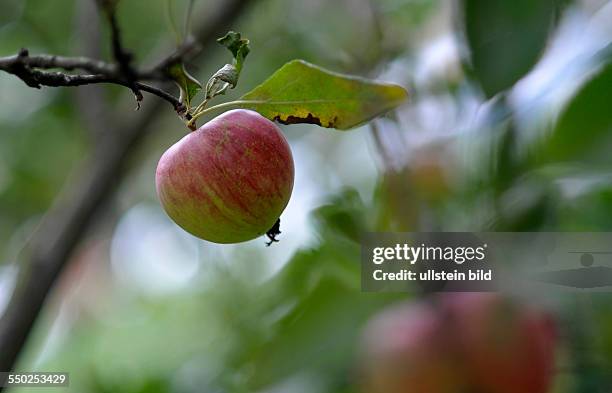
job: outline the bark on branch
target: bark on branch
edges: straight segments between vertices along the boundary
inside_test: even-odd
[[[116,1],[98,0],[98,4],[108,20],[111,30],[111,46],[115,63],[111,63],[86,57],[69,57],[45,54],[31,56],[28,50],[24,48],[16,55],[4,57],[0,57],[0,70],[15,75],[30,87],[39,88],[43,86],[58,87],[65,87],[104,83],[115,84],[130,88],[135,96],[139,107],[143,98],[141,90],[155,95],[169,102],[178,113],[182,115],[186,109],[179,99],[163,89],[142,83],[142,81],[165,81],[170,80],[165,72],[166,67],[182,59],[189,51],[196,46],[192,39],[183,45],[176,51],[163,60],[156,66],[145,73],[141,73],[132,66],[133,57],[131,53],[123,47],[121,40],[121,34],[116,15]],[[73,74],[56,71],[45,71],[50,69],[61,69],[65,71],[83,71],[88,73]]]
[[[118,65],[84,57],[67,57],[43,54],[43,55],[30,56],[26,49],[22,49],[17,55],[0,58],[0,70],[15,75],[30,87],[39,88],[43,86],[58,87],[66,87],[105,83],[116,84],[130,88],[137,97],[138,101],[142,100],[141,90],[155,95],[169,102],[178,113],[182,114],[186,109],[177,97],[164,90],[138,81],[139,80],[164,80],[160,72],[156,78],[151,77],[141,78],[137,72],[131,71],[129,79],[122,74]],[[55,71],[46,71],[46,69],[83,70],[92,74],[72,74]]]
[[[30,55],[27,53],[21,53],[16,55],[4,57],[0,57],[0,69],[7,70],[12,66],[19,64],[32,68],[51,69],[57,68],[69,71],[79,70],[94,74],[98,74],[115,75],[117,71],[116,65],[99,60],[86,57],[69,57],[43,54],[39,55]]]
[[[123,47],[121,39],[121,32],[118,24],[116,12],[118,1],[110,0],[98,0],[101,8],[107,16],[111,30],[111,43],[113,55],[117,64],[119,73],[125,81],[127,86],[131,89],[135,96],[139,110],[140,106],[140,102],[143,98],[142,94],[137,84],[138,76],[136,70],[133,69],[132,65],[133,55]]]
[[[93,221],[126,173],[126,167],[132,152],[141,144],[150,127],[161,113],[160,100],[146,106],[135,120],[118,127],[112,132],[106,133],[82,165],[79,174],[66,186],[42,221],[20,259],[18,283],[10,302],[0,322],[0,371],[13,370],[17,359],[22,350],[49,293],[75,247],[87,232]],[[223,0],[219,9],[208,10],[210,18],[195,35],[197,41],[207,45],[213,43],[214,39],[226,31],[241,12],[253,0]],[[38,56],[22,56],[16,72],[24,72],[18,67],[39,68],[54,68],[58,65],[65,69],[79,69],[99,75],[111,70],[106,64],[81,58],[70,58]],[[0,68],[6,70],[16,62],[3,57],[0,61]],[[39,83],[46,78],[60,78],[45,76],[35,73],[37,78],[29,81]],[[139,89],[151,92],[155,88],[140,84]]]

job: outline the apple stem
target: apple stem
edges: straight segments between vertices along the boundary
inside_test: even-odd
[[[208,97],[202,101],[194,110],[193,112],[196,113],[201,112],[205,108],[209,101],[209,99]]]
[[[225,109],[238,108],[245,103],[254,103],[252,102],[259,103],[255,101],[235,100],[237,101],[231,101],[219,104],[206,108],[200,106],[196,107],[191,119],[187,124],[189,126],[191,122],[195,123],[195,120],[204,115],[209,113]]]

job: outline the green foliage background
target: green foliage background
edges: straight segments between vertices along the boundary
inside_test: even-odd
[[[296,153],[296,164],[314,179],[297,176],[296,192],[315,196],[295,208],[316,205],[306,227],[285,227],[277,250],[264,249],[262,240],[223,249],[197,241],[194,276],[180,286],[165,291],[133,275],[122,276],[114,258],[117,229],[137,206],[153,217],[160,217],[152,175],[159,155],[186,131],[170,109],[134,158],[127,179],[79,250],[50,301],[20,364],[21,370],[63,370],[71,372],[71,392],[242,392],[261,391],[356,392],[360,332],[364,323],[383,306],[415,295],[404,294],[367,294],[360,291],[359,238],[366,231],[492,230],[503,231],[612,231],[612,181],[608,151],[612,148],[612,81],[611,30],[595,28],[612,24],[611,2],[526,1],[344,0],[340,1],[262,0],[255,3],[233,29],[250,39],[252,47],[238,87],[227,96],[234,99],[253,88],[287,61],[299,57],[333,70],[392,81],[410,88],[411,103],[383,119],[345,134],[310,126],[283,127]],[[0,272],[8,283],[16,256],[57,193],[102,132],[114,132],[105,120],[90,125],[75,89],[32,90],[10,75],[0,75]],[[608,392],[612,386],[612,299],[608,294],[542,294],[542,300],[558,311],[564,337],[555,392]],[[0,15],[0,54],[9,55],[26,46],[33,52],[80,54],[83,49],[97,51],[74,31],[80,17],[94,28],[100,21],[74,0],[3,0]],[[153,62],[174,39],[166,21],[166,0],[123,0],[119,11],[126,43],[140,62]],[[584,40],[592,45],[567,61],[555,76],[549,84],[526,83],[524,78],[558,40]],[[138,115],[125,88],[90,87],[121,120]],[[202,65],[188,65],[189,72],[203,80],[227,60],[226,50],[219,46]],[[600,33],[593,45],[590,30],[579,32],[560,28],[578,20]],[[130,243],[153,247],[143,228],[131,234]],[[105,23],[101,23],[100,56],[108,56]],[[195,16],[215,6],[215,1],[196,1]],[[176,16],[186,9],[187,1],[173,1]],[[185,267],[179,260],[169,260],[177,271]],[[440,52],[450,41],[454,49]],[[195,243],[178,235],[178,242]]]

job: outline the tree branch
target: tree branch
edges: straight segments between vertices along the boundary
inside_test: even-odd
[[[137,82],[133,84],[138,88],[138,89],[155,95],[167,101],[173,105],[176,112],[182,115],[186,110],[185,105],[177,98],[171,94],[159,88],[142,83]]]
[[[179,99],[159,88],[122,78],[117,73],[115,67],[105,63],[85,58],[73,58],[44,55],[30,57],[27,50],[22,49],[18,55],[0,58],[0,70],[10,73],[18,77],[31,87],[38,88],[42,86],[59,87],[69,87],[103,83],[109,83],[124,86],[138,92],[142,100],[141,90],[156,95],[172,104],[173,108],[180,114],[184,113],[186,109]],[[33,68],[35,66],[42,68],[59,68],[72,69],[77,68],[100,71],[95,74],[70,74],[59,72],[43,71]]]
[[[94,218],[101,210],[127,172],[126,168],[132,153],[142,142],[158,116],[163,112],[158,101],[144,108],[145,112],[140,114],[135,120],[117,127],[113,132],[105,133],[83,164],[77,167],[82,168],[72,182],[69,182],[46,215],[32,237],[27,248],[20,257],[20,266],[18,283],[8,306],[0,322],[0,371],[13,370],[18,356],[22,350],[49,293],[74,249],[93,224]],[[223,0],[220,9],[211,11],[208,23],[198,24],[203,27],[196,33],[197,41],[208,44],[213,43],[214,39],[226,31],[248,3],[253,2],[248,0]]]
[[[70,57],[46,54],[30,55],[28,50],[24,48],[16,55],[0,57],[0,70],[15,75],[30,87],[38,88],[42,86],[59,87],[65,87],[104,83],[121,85],[130,88],[134,94],[139,108],[143,98],[141,90],[158,96],[170,103],[179,115],[184,115],[187,109],[178,98],[163,89],[144,84],[141,81],[170,81],[171,79],[167,72],[168,67],[175,63],[196,55],[201,49],[200,43],[192,37],[188,37],[178,49],[163,59],[156,65],[142,72],[132,66],[133,55],[123,48],[121,41],[121,36],[116,15],[116,1],[110,0],[98,0],[98,4],[108,19],[111,29],[111,43],[115,64],[87,57]],[[79,70],[89,74],[72,74],[61,72],[40,71],[49,69],[61,69],[67,71]]]
[[[111,30],[111,36],[112,52],[118,67],[118,71],[125,81],[127,86],[131,89],[135,96],[137,104],[137,109],[140,109],[140,103],[143,99],[142,94],[136,82],[138,78],[137,73],[132,67],[133,55],[122,46],[121,37],[121,32],[118,24],[116,12],[118,1],[110,0],[98,0],[109,22]]]
[[[115,75],[117,71],[116,65],[102,61],[86,57],[69,57],[43,54],[39,55],[29,55],[27,51],[23,54],[4,57],[0,57],[0,69],[5,70],[18,63],[24,66],[32,68],[51,69],[56,68],[63,69],[67,71],[80,70],[88,72],[92,74],[98,74]]]
[[[105,116],[109,109],[108,95],[106,90],[96,85],[84,86],[74,90],[74,104],[80,121],[85,123],[84,129],[96,141],[110,129],[115,129],[116,119]],[[85,56],[99,58],[102,53],[102,35],[100,18],[98,17],[99,9],[96,3],[92,1],[77,1],[74,5],[74,33],[75,39],[74,53],[80,53]]]
[[[159,88],[144,84],[138,80],[165,80],[169,79],[164,71],[167,66],[181,59],[188,51],[195,48],[196,44],[191,40],[142,76],[132,65],[133,55],[124,48],[121,42],[121,34],[116,15],[117,2],[110,0],[97,0],[100,7],[108,19],[111,30],[111,41],[112,51],[116,64],[112,64],[99,60],[83,57],[68,57],[44,54],[31,57],[27,49],[22,49],[17,55],[0,58],[0,69],[18,77],[31,87],[36,88],[43,86],[59,87],[64,86],[79,86],[91,84],[106,83],[121,85],[131,89],[136,98],[138,110],[143,99],[141,90],[155,95],[171,103],[176,112],[182,115],[186,112],[186,107],[173,95]],[[69,74],[61,72],[42,71],[38,69],[54,69],[54,67],[68,71],[79,70],[88,72],[91,74]]]

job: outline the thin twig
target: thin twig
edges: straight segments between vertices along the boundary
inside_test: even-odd
[[[185,41],[190,35],[191,33],[191,25],[195,0],[189,0],[188,6],[185,14],[184,29],[184,37]]]
[[[54,68],[59,64],[66,64],[73,65],[77,63],[68,58],[64,58],[58,63],[56,56],[54,61],[52,56],[37,56],[37,62],[31,62],[27,50],[21,50],[19,55],[4,58],[0,58],[0,69],[17,76],[21,79],[29,86],[35,88],[40,88],[41,86],[60,87],[70,87],[103,83],[108,83],[115,84],[151,93],[169,102],[177,112],[183,113],[186,109],[179,99],[164,90],[138,82],[130,82],[117,76],[115,72],[95,74],[68,74],[60,72],[48,71],[42,71],[31,67],[29,64],[41,64],[50,68]],[[86,63],[82,62],[78,65],[82,66]]]
[[[177,45],[178,46],[182,40],[176,24],[175,16],[174,15],[173,0],[166,0],[166,18],[172,32],[174,34]]]
[[[38,88],[42,86],[59,87],[66,87],[105,83],[115,84],[127,87],[138,92],[141,98],[140,89],[153,94],[169,102],[178,113],[183,113],[186,109],[179,99],[164,90],[135,81],[131,81],[122,77],[117,71],[117,67],[100,61],[82,57],[74,58],[46,55],[30,56],[26,49],[22,49],[18,55],[0,58],[0,69],[18,77],[30,87]],[[71,74],[54,71],[42,71],[36,68],[61,68],[69,70],[74,69],[80,69],[97,72],[94,74]]]
[[[393,161],[392,156],[385,145],[382,139],[379,124],[379,122],[375,119],[369,123],[371,133],[373,137],[375,147],[382,160],[385,172],[393,169]]]
[[[186,109],[185,105],[177,98],[171,94],[159,88],[142,83],[136,82],[135,84],[137,88],[141,90],[155,95],[171,103],[177,113],[181,114],[185,113]]]
[[[184,114],[186,109],[179,99],[170,93],[160,88],[144,84],[141,81],[166,81],[171,80],[166,72],[168,66],[177,62],[199,50],[199,46],[193,39],[189,39],[174,52],[161,61],[155,66],[142,73],[132,66],[132,54],[122,47],[120,31],[116,15],[116,3],[109,0],[99,0],[99,4],[107,16],[111,29],[111,43],[115,64],[87,57],[70,57],[46,54],[30,55],[28,49],[23,49],[16,55],[0,57],[0,70],[15,75],[30,87],[37,88],[44,86],[58,87],[63,86],[79,86],[102,83],[115,84],[130,88],[134,94],[138,103],[138,109],[143,98],[141,90],[156,95],[170,103],[179,114]],[[56,71],[41,71],[50,69],[60,69],[66,71],[84,71],[88,74],[73,74]]]
[[[44,54],[39,55],[32,55],[22,56],[16,55],[4,57],[0,57],[0,69],[4,70],[18,62],[24,65],[33,68],[50,69],[59,68],[67,71],[80,70],[95,74],[101,74],[112,75],[116,74],[117,70],[115,65],[103,61],[85,57],[69,57]]]
[[[101,0],[103,10],[105,11],[111,30],[111,38],[112,52],[119,69],[120,74],[134,94],[137,104],[137,109],[140,109],[140,103],[143,99],[142,94],[136,83],[138,78],[137,73],[132,67],[133,54],[122,47],[121,32],[117,19],[117,1],[111,0]]]
[[[91,86],[84,86],[74,90],[74,102],[77,115],[84,125],[83,129],[94,138],[93,143],[109,130],[116,129],[117,119],[105,116],[111,110],[106,90],[95,85]],[[74,3],[75,13],[74,30],[75,41],[74,52],[93,58],[99,58],[102,54],[102,35],[101,22],[98,16],[98,6],[92,1],[78,1]]]
[[[27,49],[23,49],[16,55],[0,57],[0,70],[14,75],[20,78],[30,87],[37,88],[44,86],[58,87],[63,86],[79,86],[102,83],[115,84],[130,88],[134,94],[138,103],[142,100],[141,90],[156,95],[172,104],[173,108],[180,114],[184,114],[186,109],[179,99],[170,93],[160,88],[143,84],[142,81],[167,81],[172,80],[166,71],[171,65],[193,56],[201,50],[199,42],[190,37],[172,53],[153,66],[142,72],[132,66],[132,54],[122,47],[121,36],[116,14],[116,2],[109,0],[99,0],[99,4],[107,16],[111,29],[111,43],[115,64],[88,57],[71,57],[47,54],[30,55]],[[84,71],[88,74],[71,74],[57,71],[51,72],[43,70],[60,69],[66,71]]]
[[[134,151],[138,148],[162,111],[159,103],[144,107],[145,112],[132,121],[104,135],[84,163],[76,178],[66,186],[32,236],[27,248],[20,256],[20,265],[18,283],[4,314],[0,320],[0,372],[13,370],[18,356],[22,351],[35,322],[52,288],[75,248],[92,226],[95,216],[100,213],[112,194],[127,172],[126,168]],[[198,31],[195,35],[199,41],[208,44],[230,27],[232,23],[251,0],[223,0],[220,10],[213,10],[207,23],[201,23]],[[0,387],[7,374],[0,374]]]

